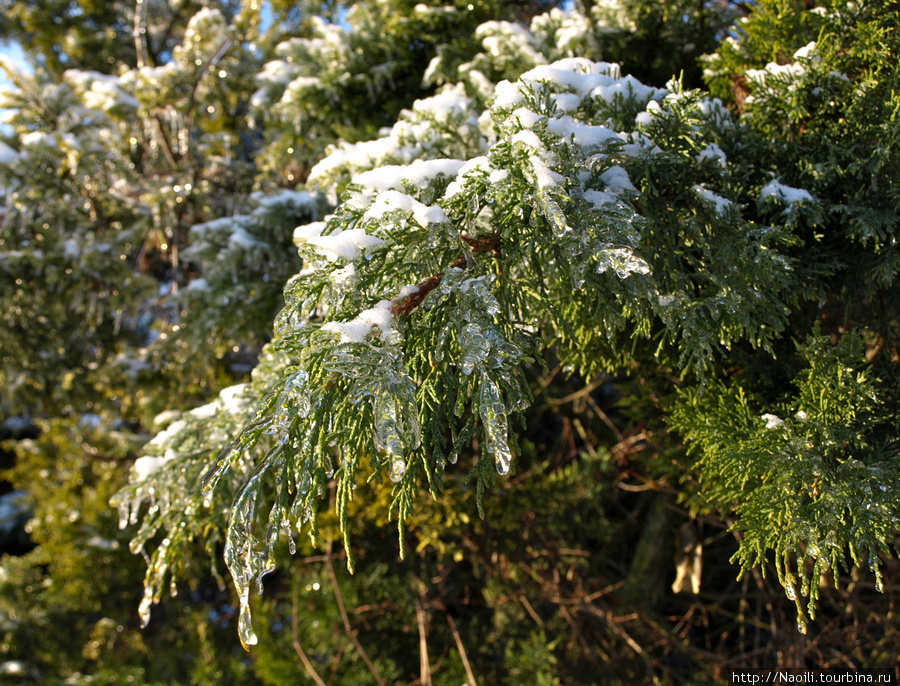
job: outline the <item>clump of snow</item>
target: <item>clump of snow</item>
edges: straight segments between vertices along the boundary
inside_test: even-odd
[[[220,392],[219,397],[219,401],[223,411],[235,415],[239,415],[249,406],[252,401],[246,394],[250,388],[250,384],[238,384],[227,387]]]
[[[307,242],[312,238],[320,236],[327,225],[327,221],[317,221],[311,223],[299,226],[294,229],[293,236],[293,244],[299,246]]]
[[[774,414],[766,413],[761,416],[761,420],[762,419],[766,421],[766,429],[770,430],[775,429],[781,426],[784,422],[781,418]]]
[[[154,418],[154,426],[168,425],[165,429],[152,438],[145,446],[148,452],[161,454],[146,455],[137,459],[132,468],[132,481],[137,482],[146,480],[178,456],[177,448],[184,440],[183,435],[194,423],[212,419],[222,413],[239,416],[245,412],[252,400],[246,395],[250,384],[238,384],[223,389],[213,401],[182,414],[176,411],[166,411]]]
[[[56,148],[58,145],[58,141],[55,135],[52,133],[40,131],[35,131],[22,135],[20,139],[23,146],[30,147],[39,147]]]
[[[214,401],[193,409],[186,413],[190,416],[199,419],[209,418],[215,416],[219,410],[219,405],[216,399]]]
[[[567,140],[571,139],[575,144],[587,148],[601,146],[612,140],[618,140],[617,134],[604,126],[589,125],[578,121],[567,115],[550,121],[547,126],[547,131]]]
[[[86,107],[106,112],[118,108],[133,110],[139,108],[139,100],[122,89],[123,80],[116,76],[104,74],[99,72],[71,69],[64,72],[63,76],[70,83],[82,94],[83,101]]]
[[[235,224],[229,238],[229,247],[238,247],[246,249],[252,248],[258,246],[266,245],[253,237],[244,227]]]
[[[207,280],[203,277],[194,279],[187,285],[186,290],[189,291],[199,292],[201,291],[208,290],[210,286]]]
[[[327,258],[331,260],[342,259],[346,261],[356,261],[360,256],[362,250],[382,244],[383,240],[368,233],[364,230],[359,228],[339,230],[325,236],[310,236],[306,241],[308,245],[314,246],[325,252]]]
[[[323,325],[322,330],[331,331],[340,335],[341,342],[364,343],[374,327],[379,330],[378,338],[384,342],[388,342],[395,337],[397,333],[393,326],[395,322],[392,311],[393,306],[405,298],[418,292],[419,286],[411,284],[403,287],[394,299],[380,301],[373,307],[363,311],[353,319],[345,322],[329,322]]]
[[[144,481],[164,466],[170,459],[166,457],[144,456],[136,460],[132,468],[132,481]]]
[[[619,201],[618,196],[607,192],[590,189],[583,192],[583,198],[592,204],[597,208],[601,208],[602,206],[610,203],[615,204]]]
[[[763,84],[771,77],[782,78],[798,79],[807,73],[807,69],[803,64],[797,63],[790,63],[783,66],[773,62],[766,65],[765,69],[754,69],[746,71],[746,76],[748,80]]]
[[[439,122],[445,123],[454,118],[465,117],[472,101],[465,94],[464,89],[451,87],[444,89],[433,96],[415,101],[412,110],[416,114],[424,114],[432,116]]]
[[[816,42],[812,41],[805,46],[799,49],[792,55],[795,60],[804,60],[819,61],[821,58],[816,53]]]
[[[296,67],[285,60],[279,60],[268,61],[261,71],[255,77],[257,81],[268,84],[277,84],[286,85],[290,83],[296,74]]]
[[[372,308],[363,311],[355,318],[346,322],[328,322],[322,326],[322,330],[331,331],[339,334],[342,342],[348,342],[363,343],[373,327],[378,327],[381,333],[379,335],[382,341],[386,341],[393,333],[393,316],[390,310],[394,303],[390,300],[382,300]]]
[[[774,198],[788,205],[788,211],[794,204],[806,202],[815,202],[814,198],[809,192],[804,189],[795,188],[782,184],[777,178],[762,188],[760,195],[760,201],[764,201],[769,198]]]
[[[271,195],[266,195],[260,192],[253,193],[250,198],[257,203],[259,207],[268,210],[278,207],[289,207],[297,209],[316,206],[318,202],[317,195],[308,191],[299,191],[287,189],[282,189]]]
[[[520,107],[512,113],[511,118],[515,118],[523,129],[533,129],[537,124],[546,122],[548,117],[536,113],[524,107]]]
[[[623,168],[617,165],[613,165],[599,177],[606,185],[607,189],[613,192],[618,193],[626,191],[636,192],[637,190],[632,183],[628,174]]]
[[[504,21],[488,21],[476,28],[475,35],[487,52],[494,57],[499,57],[512,54],[517,56],[523,61],[540,64],[546,61],[543,55],[537,51],[532,33],[525,27],[516,23]]]
[[[364,215],[363,220],[382,218],[386,213],[394,211],[410,211],[418,224],[423,227],[427,227],[431,224],[448,223],[449,220],[439,205],[427,206],[406,194],[395,190],[389,190],[378,194]]]
[[[727,167],[727,159],[725,154],[717,144],[711,143],[704,148],[697,156],[697,160],[701,162],[708,159],[713,160],[717,160],[721,167]]]
[[[726,199],[707,189],[699,185],[695,185],[691,187],[698,195],[703,200],[713,205],[718,215],[723,215],[732,204],[730,200]]]
[[[444,197],[447,199],[451,198],[461,192],[465,183],[465,179],[468,175],[478,173],[483,173],[487,174],[489,182],[493,184],[499,183],[506,179],[509,175],[508,170],[494,168],[487,156],[478,156],[469,160],[458,170],[456,179],[448,185]]]
[[[391,165],[379,167],[353,176],[353,183],[380,191],[397,190],[404,190],[404,182],[420,189],[424,189],[434,179],[442,175],[448,177],[455,177],[460,169],[465,165],[465,161],[453,159],[434,159],[430,160],[417,160],[408,165]]]
[[[165,410],[154,417],[152,424],[154,428],[162,428],[168,425],[174,421],[181,418],[182,412],[178,410]]]

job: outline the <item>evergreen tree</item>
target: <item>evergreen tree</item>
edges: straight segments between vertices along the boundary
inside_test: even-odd
[[[20,3],[0,27],[32,48],[32,73],[11,66],[0,180],[6,200],[1,233],[0,413],[35,428],[33,437],[8,443],[17,457],[4,478],[29,495],[33,551],[2,559],[3,670],[14,677],[120,682],[293,683],[299,669],[313,683],[442,683],[706,682],[723,678],[730,654],[751,667],[763,642],[789,641],[788,665],[828,666],[826,644],[847,650],[816,614],[857,631],[856,665],[889,667],[897,632],[871,629],[884,609],[885,578],[898,530],[897,216],[898,13],[882,3],[761,2],[749,13],[732,3],[597,2],[566,10],[543,3],[417,4],[384,0],[354,3],[153,3],[130,6],[69,3],[54,26],[38,34],[41,3]],[[772,629],[752,617],[751,600],[769,608]],[[717,647],[681,637],[681,630],[716,636]],[[755,620],[757,654],[746,641]]]

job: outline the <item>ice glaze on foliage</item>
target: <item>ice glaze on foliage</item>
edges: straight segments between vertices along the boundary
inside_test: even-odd
[[[224,555],[241,600],[240,632],[245,645],[256,641],[249,620],[248,588],[274,568],[273,547],[280,533],[307,527],[315,540],[318,507],[329,483],[337,483],[337,510],[347,538],[346,506],[360,477],[395,480],[394,508],[401,525],[411,511],[422,471],[431,489],[440,489],[442,471],[476,437],[484,455],[472,471],[480,496],[496,472],[504,476],[515,468],[516,442],[509,423],[531,402],[523,371],[543,347],[556,343],[565,364],[591,374],[597,367],[582,356],[602,339],[612,341],[629,326],[645,332],[662,325],[662,342],[698,373],[712,360],[719,342],[748,337],[760,346],[782,325],[779,316],[765,330],[753,322],[761,284],[768,284],[766,299],[779,298],[790,277],[786,261],[736,215],[706,210],[712,190],[663,201],[643,196],[638,187],[658,183],[657,175],[674,173],[718,189],[726,160],[692,151],[715,150],[716,132],[729,125],[727,113],[694,95],[645,86],[613,65],[572,58],[531,69],[514,82],[500,82],[488,111],[452,87],[416,104],[383,139],[339,148],[314,168],[311,181],[328,194],[346,188],[334,213],[293,233],[307,266],[289,281],[269,352],[275,366],[257,373],[252,387],[261,400],[254,419],[210,467],[202,489],[208,501],[232,504]],[[714,224],[726,226],[740,266],[719,264],[718,246],[704,243],[696,256],[716,290],[685,288],[699,273],[667,265],[662,236],[688,228],[701,233]],[[170,542],[154,559],[156,574],[148,577],[148,598],[157,598],[168,560],[176,553]],[[136,510],[148,487],[138,480],[123,501]],[[660,221],[673,201],[683,206],[682,224]],[[207,457],[180,454],[173,464],[209,465]],[[164,491],[175,486],[160,479],[155,487]]]
[[[317,540],[319,507],[331,488],[352,571],[348,506],[359,480],[394,481],[391,511],[401,524],[412,512],[420,482],[437,495],[445,472],[476,440],[482,454],[469,471],[480,499],[494,478],[514,472],[519,451],[512,425],[532,400],[524,370],[551,347],[566,370],[589,376],[638,362],[657,364],[686,383],[675,423],[699,449],[698,473],[712,482],[695,506],[738,509],[751,529],[737,555],[747,568],[775,549],[781,581],[796,600],[797,575],[814,612],[816,595],[797,552],[806,544],[817,577],[848,545],[855,560],[868,556],[875,570],[897,515],[889,488],[872,488],[894,474],[891,421],[875,410],[895,401],[865,375],[858,348],[826,355],[811,338],[808,379],[798,379],[801,398],[770,413],[746,400],[738,381],[722,387],[723,355],[734,348],[751,368],[758,354],[770,362],[791,332],[788,321],[823,290],[835,264],[791,250],[846,213],[848,245],[893,246],[889,155],[876,148],[871,194],[886,201],[873,213],[828,197],[837,188],[852,201],[854,181],[829,159],[807,164],[824,150],[818,140],[795,161],[773,133],[785,128],[799,145],[808,129],[830,121],[807,118],[808,107],[836,108],[824,95],[850,93],[852,69],[830,69],[826,57],[839,62],[847,52],[807,41],[789,51],[795,61],[746,72],[745,116],[735,123],[721,102],[671,83],[662,90],[620,73],[618,65],[554,53],[592,40],[583,17],[556,12],[535,19],[531,28],[491,21],[475,33],[485,51],[450,72],[443,54],[433,60],[426,78],[446,85],[432,97],[417,100],[380,139],[335,145],[311,170],[307,185],[337,207],[292,231],[305,266],[285,284],[285,304],[247,393],[256,403],[254,415],[174,424],[148,450],[119,501],[130,522],[148,497],[152,502],[135,546],[160,530],[168,533],[152,557],[142,615],[161,595],[164,580],[178,573],[179,550],[201,533],[212,546],[224,530],[225,557],[241,602],[239,631],[246,646],[257,641],[250,622],[249,589],[275,568],[275,545],[283,532],[293,550],[295,528]],[[352,61],[348,31],[323,24],[309,37],[280,46],[281,59],[263,67],[257,106],[280,99],[273,112],[282,119],[327,95],[329,75],[303,71],[327,54],[340,66]],[[253,252],[260,244],[243,229],[246,218],[199,230],[228,229],[227,246]],[[891,246],[878,254],[868,293],[890,282],[897,263]],[[220,420],[241,431],[229,444],[213,428]],[[831,539],[814,522],[819,515],[840,525]],[[393,65],[384,64],[369,76],[389,79]],[[722,52],[743,50],[741,41],[729,39]],[[844,398],[848,416],[835,411],[834,398]],[[774,158],[793,160],[782,168],[765,167]],[[772,502],[780,508],[777,528],[771,528]],[[49,143],[36,137],[22,143],[36,149]],[[858,388],[845,383],[845,372],[857,374]],[[852,93],[862,104],[870,93],[861,87]],[[860,137],[869,145],[881,123]],[[277,144],[294,150],[289,131]],[[117,96],[104,80],[98,90]],[[16,152],[2,151],[15,167]]]

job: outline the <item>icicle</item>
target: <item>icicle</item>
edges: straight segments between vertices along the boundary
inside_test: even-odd
[[[487,358],[491,348],[490,342],[479,325],[471,322],[459,333],[459,343],[462,355],[461,366],[464,374],[470,375],[476,367],[481,366]]]
[[[389,476],[394,483],[399,482],[403,477],[406,471],[406,461],[402,455],[390,455],[389,466]]]
[[[128,501],[123,499],[117,503],[118,521],[118,526],[120,530],[126,529],[130,518],[130,501]]]
[[[245,650],[249,650],[249,646],[258,644],[258,639],[252,627],[251,614],[249,604],[249,588],[244,588],[240,593],[240,610],[238,626],[240,639]]]
[[[239,632],[242,643],[246,649],[258,641],[252,630],[249,605],[249,587],[254,578],[258,578],[274,567],[274,561],[262,559],[263,555],[253,549],[253,540],[251,532],[255,517],[259,482],[267,472],[268,461],[263,460],[237,494],[232,509],[232,518],[225,541],[224,558],[232,577],[241,602],[241,610],[239,624]]]
[[[282,434],[286,437],[291,424],[295,416],[302,418],[307,416],[311,407],[311,400],[308,385],[308,374],[301,369],[294,372],[287,380],[278,399],[275,422],[273,428],[276,433]]]
[[[139,617],[141,621],[140,627],[143,629],[148,625],[150,619],[151,609],[153,602],[153,591],[152,586],[146,584],[138,610]]]
[[[479,407],[480,415],[484,425],[487,450],[494,458],[496,470],[499,474],[504,476],[509,473],[512,456],[508,443],[508,424],[506,411],[501,399],[499,389],[494,381],[490,377],[482,376]]]
[[[544,216],[550,223],[552,232],[556,238],[561,238],[572,231],[567,222],[567,218],[564,212],[560,207],[546,192],[542,192],[539,198],[541,211]]]
[[[868,562],[870,571],[875,575],[875,588],[877,592],[882,593],[884,589],[883,584],[883,580],[881,568],[875,555],[874,554],[870,554]]]
[[[379,394],[375,399],[373,406],[375,425],[375,445],[382,452],[389,455],[399,455],[403,453],[403,443],[398,428],[397,408],[394,399],[386,394]]]

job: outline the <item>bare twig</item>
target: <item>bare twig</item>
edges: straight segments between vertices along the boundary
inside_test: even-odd
[[[136,0],[135,14],[134,18],[133,35],[135,43],[137,66],[140,69],[146,66],[147,62],[146,23],[146,0]]]
[[[208,71],[213,68],[224,55],[233,42],[233,36],[227,35],[224,39],[210,59],[203,63],[197,73],[193,82],[185,115],[185,125],[188,132],[188,143],[189,141],[189,133],[196,103],[196,97],[199,86],[203,78]]]
[[[447,612],[446,617],[453,636],[467,675],[468,686],[478,686],[467,655],[465,648],[458,630],[454,621],[451,615]]]
[[[592,605],[585,604],[578,607],[577,609],[588,613],[604,621],[609,628],[615,633],[638,655],[646,658],[644,649],[623,629],[618,624],[615,619],[609,611],[602,611]]]
[[[415,609],[419,636],[420,656],[420,686],[432,686],[431,672],[428,654],[426,617],[425,608],[421,602],[415,602]]]
[[[156,113],[153,118],[156,136],[155,136],[161,145],[163,153],[173,172],[177,169],[178,164],[174,156],[172,145],[161,118],[160,114]]]
[[[299,641],[298,614],[298,592],[295,587],[292,600],[292,644],[302,663],[308,674],[318,686],[327,686],[320,677],[309,660]]]
[[[532,618],[539,626],[543,626],[544,622],[537,613],[525,595],[524,594],[519,596],[519,600],[527,612]]]
[[[328,541],[325,558],[326,566],[334,592],[346,634],[351,640],[376,681],[380,686],[384,686],[385,682],[378,672],[365,650],[358,640],[356,634],[351,625],[349,619],[338,583],[332,560],[332,541]]]

